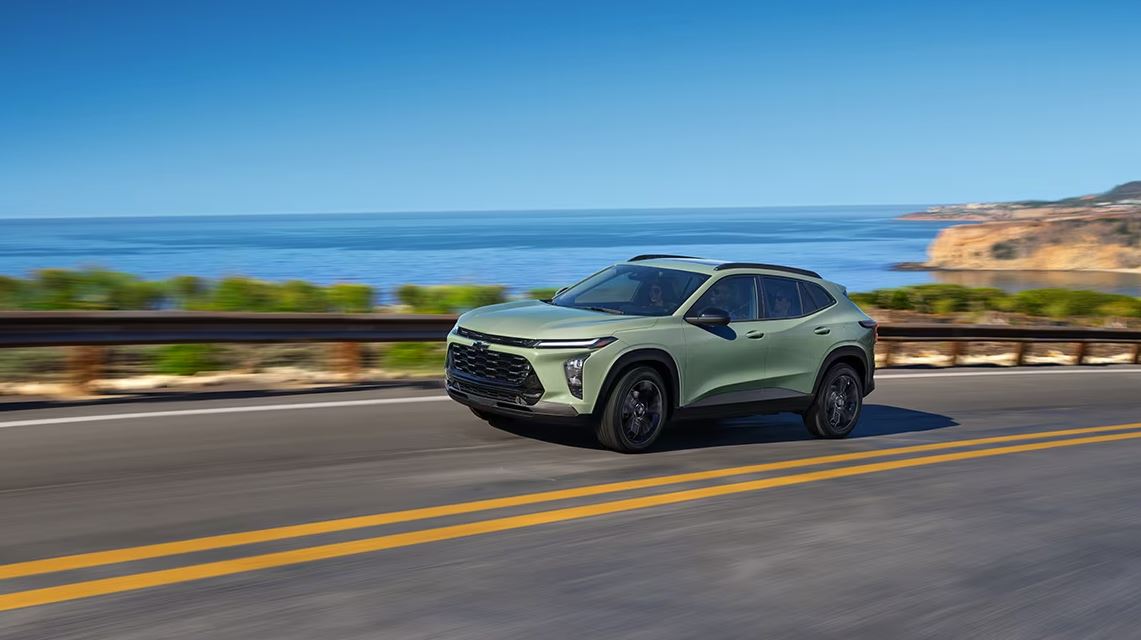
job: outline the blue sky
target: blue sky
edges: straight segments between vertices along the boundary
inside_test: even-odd
[[[953,202],[1067,195],[1097,191],[1141,176],[1140,2],[588,2],[77,2],[5,0],[0,5],[0,217],[53,216]]]

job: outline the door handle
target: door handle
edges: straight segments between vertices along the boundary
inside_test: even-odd
[[[759,339],[764,337],[764,332],[757,330],[752,330],[745,333],[745,337],[751,339]]]
[[[821,326],[814,329],[814,333],[818,335],[825,335],[830,333],[830,328],[825,326]]]

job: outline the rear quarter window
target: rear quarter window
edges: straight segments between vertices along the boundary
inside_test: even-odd
[[[814,283],[799,281],[800,290],[804,308],[804,314],[806,315],[814,313],[830,306],[835,303],[835,299],[822,287]]]

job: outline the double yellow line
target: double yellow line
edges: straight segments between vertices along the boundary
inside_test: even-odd
[[[556,509],[294,549],[100,579],[82,581],[0,595],[0,611],[29,607],[340,557],[490,533],[811,482],[942,463],[1089,444],[1141,439],[1141,423],[1049,431],[945,442],[789,460],[649,478],[294,525],[0,565],[0,580],[101,566],[251,544],[577,498],[735,476],[952,449],[1037,440],[1050,440],[846,466]]]

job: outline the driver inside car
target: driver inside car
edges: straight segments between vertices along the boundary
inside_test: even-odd
[[[650,283],[648,305],[655,308],[666,308],[668,305],[665,299],[663,285],[660,280],[656,280]]]
[[[718,309],[727,313],[731,319],[737,319],[741,317],[741,304],[737,301],[732,287],[727,282],[721,282],[714,285],[710,293],[709,305],[706,309]]]

